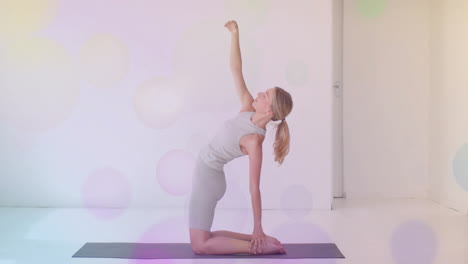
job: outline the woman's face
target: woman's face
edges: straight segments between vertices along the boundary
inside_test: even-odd
[[[253,107],[254,107],[256,111],[262,112],[266,112],[271,111],[271,106],[273,101],[274,93],[274,88],[269,88],[271,89],[268,89],[264,92],[260,92],[258,93],[256,98],[254,98]]]

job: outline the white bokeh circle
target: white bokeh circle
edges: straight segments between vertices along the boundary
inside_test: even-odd
[[[166,128],[176,122],[180,115],[184,110],[184,104],[186,95],[182,93],[183,87],[185,82],[174,79],[160,78],[155,78],[146,81],[137,87],[134,98],[134,107],[139,120],[147,126],[156,129],[161,129]]]

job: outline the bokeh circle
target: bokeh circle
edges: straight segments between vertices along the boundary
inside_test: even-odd
[[[167,193],[178,196],[187,194],[191,190],[192,178],[196,165],[196,161],[192,153],[188,151],[179,149],[167,152],[158,162],[156,170],[156,177],[159,184]]]
[[[80,65],[83,76],[92,86],[99,88],[107,88],[115,86],[118,83],[126,76],[129,66],[129,53],[124,41],[111,34],[100,33],[102,34],[95,34],[85,41],[80,52]]]
[[[323,228],[316,224],[303,221],[290,220],[290,221],[285,222],[278,225],[273,228],[270,235],[278,239],[282,244],[289,243],[334,243],[328,232]],[[297,263],[297,260],[291,259],[272,259],[272,263],[278,264],[293,263]],[[338,263],[336,259],[320,259],[320,263],[327,264],[334,264]]]
[[[468,191],[468,143],[466,143],[457,151],[453,160],[453,173],[455,177],[457,183],[466,191]]]
[[[100,219],[106,220],[113,219],[121,215],[130,205],[132,197],[131,186],[124,174],[112,168],[107,167],[105,168],[101,168],[94,171],[86,178],[82,186],[82,197],[84,205],[92,215]]]
[[[438,242],[437,237],[433,229],[426,223],[413,219],[415,220],[408,220],[402,223],[396,228],[391,237],[390,244],[392,255],[392,257],[397,264],[404,264],[425,263],[429,264],[434,262],[435,257],[438,252]]]
[[[5,39],[10,38],[16,38],[31,34],[32,33],[44,28],[51,23],[55,17],[57,9],[57,4],[58,0],[2,0],[0,3],[0,38],[5,37]]]
[[[134,100],[134,105],[138,118],[147,126],[156,129],[161,129],[169,127],[177,120],[184,108],[184,96],[180,91],[183,84],[173,79],[156,78],[144,82],[136,89]]]
[[[38,37],[29,37],[14,41],[0,47],[2,56],[0,63],[0,120],[18,129],[33,132],[41,132],[58,126],[69,116],[77,103],[80,91],[79,83],[72,57],[66,49],[58,43],[49,39]]]
[[[381,16],[384,12],[386,8],[387,2],[386,4],[386,0],[358,0],[357,3],[359,12],[360,12],[362,16],[370,18],[375,18]]]

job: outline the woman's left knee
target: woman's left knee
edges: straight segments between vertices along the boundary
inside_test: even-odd
[[[207,254],[206,243],[206,242],[212,235],[213,234],[209,231],[198,229],[194,229],[190,228],[190,237],[192,249],[196,254]]]

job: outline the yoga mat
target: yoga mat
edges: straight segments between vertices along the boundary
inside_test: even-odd
[[[288,254],[254,255],[246,254],[224,255],[198,255],[194,253],[189,243],[92,243],[88,242],[72,256],[76,258],[113,258],[136,259],[193,259],[200,258],[204,259],[211,258],[276,258],[287,259],[310,258],[345,258],[335,244],[331,243],[313,243],[291,244],[283,244]]]

